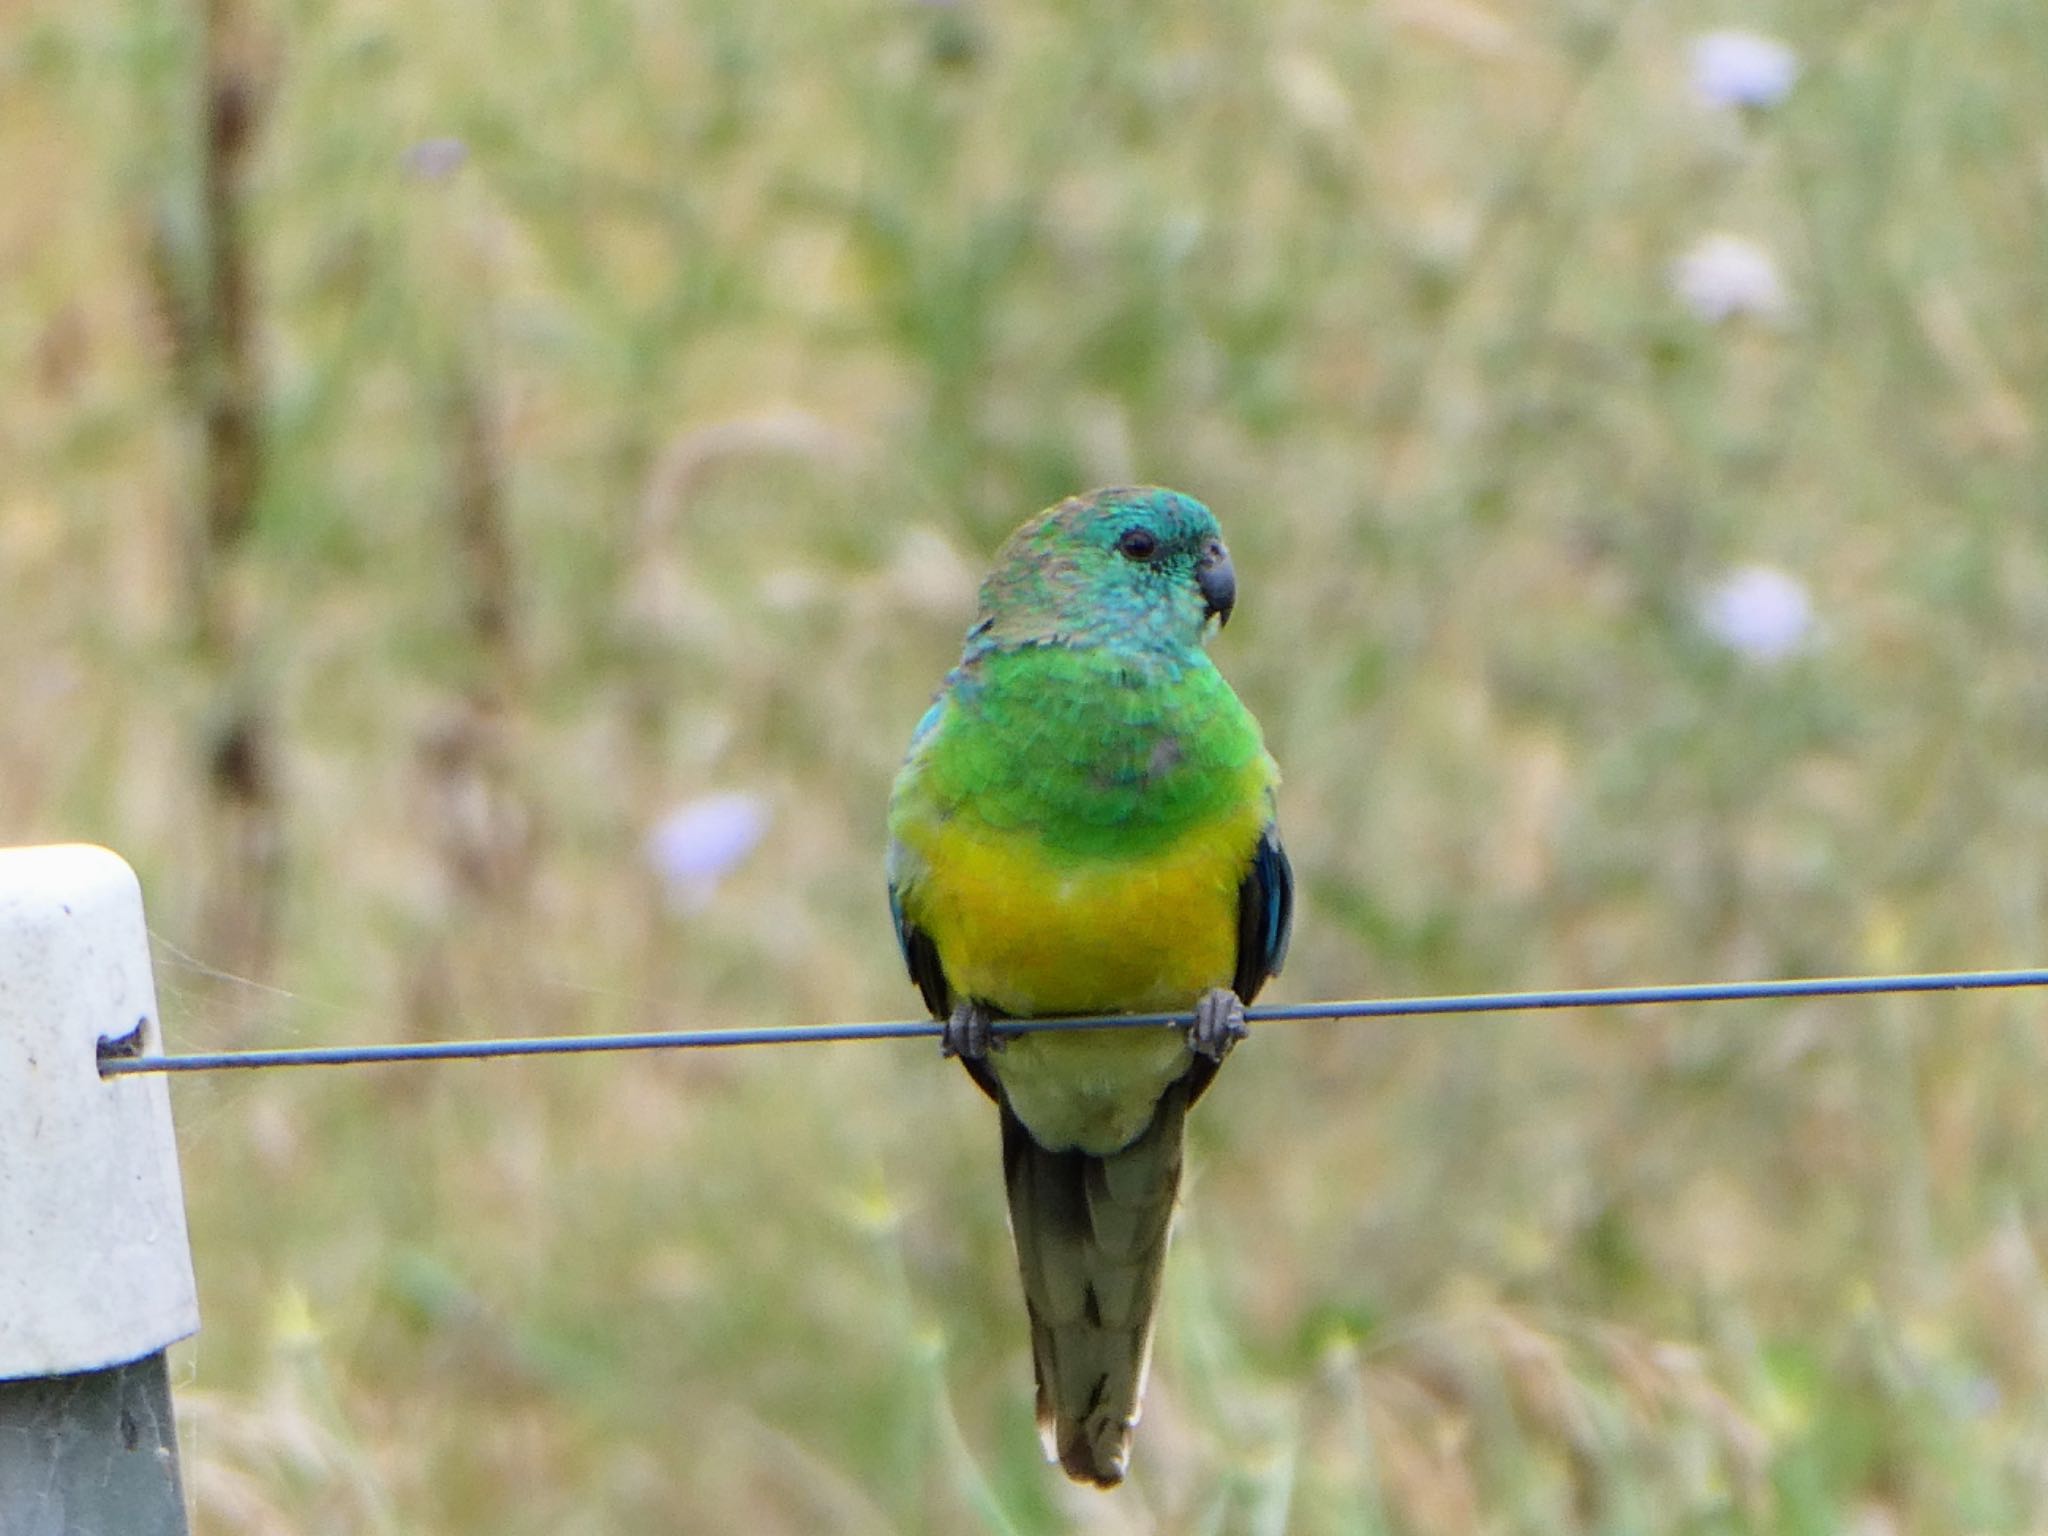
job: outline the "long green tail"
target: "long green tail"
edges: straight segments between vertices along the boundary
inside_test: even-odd
[[[1126,1148],[1103,1158],[1076,1151],[1050,1152],[1038,1144],[1005,1103],[1002,1112],[1004,1162],[1012,1225],[1030,1322],[1037,1387],[1037,1420],[1046,1451],[1073,1478],[1107,1488],[1121,1483],[1127,1469],[1133,1430],[1139,1417],[1169,1230],[1181,1172],[1188,1085],[1183,1079],[1163,1094],[1148,1129]]]

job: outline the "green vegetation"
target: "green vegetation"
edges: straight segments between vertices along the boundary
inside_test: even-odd
[[[1143,5],[252,3],[232,63],[254,118],[239,192],[254,382],[190,340],[209,270],[199,22],[168,0],[30,2],[0,33],[0,841],[94,838],[133,859],[149,893],[174,1046],[909,1017],[879,876],[886,785],[1004,531],[1065,491],[1136,477],[1200,494],[1230,532],[1243,594],[1218,658],[1267,726],[1304,899],[1283,997],[2039,963],[2048,952],[2048,94],[2048,10],[2034,0],[1949,3],[1470,0]],[[192,1081],[175,1089],[207,1331],[177,1358],[189,1481],[208,1536],[346,1532],[2029,1532],[2048,1526],[2048,1063],[2038,995],[1270,1029],[1251,1041],[1195,1118],[1192,1176],[1132,1486],[1104,1499],[1040,1466],[990,1112],[935,1048],[884,1045]],[[641,843],[671,804],[738,787],[769,797],[766,839],[701,910],[669,911]],[[1735,19],[1781,32],[1804,71],[1781,106],[1709,111],[1687,83],[1690,39]],[[279,819],[274,889],[233,890],[220,720],[255,700]],[[1712,637],[1700,595],[1749,564],[1791,572],[1812,597],[1811,641],[1768,661]],[[1673,293],[1673,263],[1720,230],[1775,256],[1783,309],[1709,323]],[[251,387],[261,431],[246,528],[204,549],[204,402]],[[276,903],[239,930],[211,907]]]

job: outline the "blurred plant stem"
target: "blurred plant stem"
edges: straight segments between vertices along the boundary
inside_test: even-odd
[[[514,898],[525,883],[529,840],[527,815],[516,802],[512,737],[521,673],[516,608],[516,564],[506,517],[502,443],[485,354],[481,349],[453,364],[443,392],[444,431],[448,458],[448,514],[454,543],[464,645],[468,662],[458,698],[443,712],[423,748],[430,767],[440,778],[452,812],[435,827],[451,885],[468,903],[490,905]]]
[[[249,554],[264,478],[264,376],[257,346],[255,276],[245,207],[249,166],[269,91],[255,28],[235,0],[207,0],[200,15],[198,171],[191,246],[183,263],[161,248],[154,264],[163,312],[170,317],[176,383],[199,443],[195,477],[197,512],[186,541],[187,622],[212,701],[200,743],[208,819],[202,903],[202,947],[226,969],[253,976],[267,970],[275,944],[283,858],[280,795],[273,718],[258,647],[259,598]]]
[[[411,1026],[421,1036],[443,1032],[469,1011],[493,1013],[508,1002],[495,991],[529,892],[534,838],[530,802],[520,779],[519,725],[526,688],[518,589],[519,562],[509,518],[503,394],[494,335],[496,300],[487,222],[451,228],[452,217],[428,217],[423,227],[439,236],[423,252],[428,307],[418,316],[428,410],[443,457],[440,504],[448,550],[457,668],[454,689],[430,717],[416,744],[425,838],[438,854],[446,918],[417,956],[408,993]],[[465,943],[460,935],[472,922],[482,924],[477,943]],[[463,200],[451,196],[438,207],[460,210]]]

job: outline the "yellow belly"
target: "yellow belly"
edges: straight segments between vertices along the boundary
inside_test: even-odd
[[[922,862],[914,918],[935,942],[953,989],[1017,1017],[1190,1009],[1203,991],[1231,983],[1236,963],[1238,890],[1263,827],[1264,808],[1255,804],[1177,839],[1167,849],[1133,858],[1054,861],[1035,839],[1006,836],[963,819],[944,821],[916,850]],[[990,1058],[1013,1108],[1042,1145],[1106,1153],[1124,1146],[1144,1129],[1160,1094],[1189,1064],[1181,1032],[1163,1029],[1063,1033],[1016,1038]]]

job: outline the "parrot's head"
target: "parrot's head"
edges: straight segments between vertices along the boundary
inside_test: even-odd
[[[1156,487],[1104,489],[1066,500],[1026,522],[1007,540],[981,590],[979,621],[971,636],[997,647],[1024,644],[1113,644],[1157,651],[1201,647],[1214,619],[1219,627],[1230,615],[1237,595],[1234,571],[1215,516],[1202,503],[1178,492]]]

